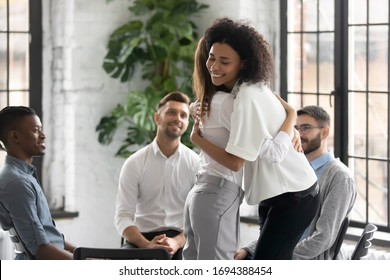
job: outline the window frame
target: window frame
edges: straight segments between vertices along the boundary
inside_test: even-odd
[[[28,30],[22,31],[18,31],[10,30],[10,17],[12,16],[10,13],[10,0],[6,0],[6,31],[0,31],[0,33],[5,34],[7,38],[6,47],[6,71],[7,75],[5,88],[0,89],[2,92],[6,92],[6,106],[10,106],[10,95],[13,90],[10,89],[10,35],[19,33],[24,34],[29,34],[28,49],[29,54],[28,55],[29,59],[28,72],[29,86],[26,88],[16,90],[19,91],[27,91],[28,93],[29,102],[28,106],[34,109],[38,116],[42,119],[42,50],[42,0],[28,0],[28,15],[29,17]],[[42,171],[42,157],[35,157],[33,163],[37,168],[38,177],[41,179]]]
[[[334,38],[334,90],[331,94],[334,99],[334,116],[331,116],[334,129],[334,153],[342,162],[348,166],[349,160],[354,157],[349,154],[348,146],[350,140],[348,123],[349,119],[349,93],[353,90],[349,90],[348,85],[349,78],[348,65],[349,60],[348,35],[350,25],[348,21],[348,14],[349,4],[348,0],[334,0],[335,15]],[[280,0],[281,37],[280,44],[281,53],[280,66],[280,85],[281,95],[283,99],[287,100],[290,93],[288,90],[288,33],[288,0]],[[390,114],[388,114],[388,125],[387,131],[388,135],[387,148],[388,153],[386,161],[387,163],[387,225],[383,226],[379,224],[378,229],[385,232],[390,232],[390,143],[389,139],[390,125]],[[371,222],[368,214],[368,210],[370,202],[367,194],[366,199],[366,217],[364,222],[351,220],[350,226],[364,228],[365,224]],[[388,55],[388,85],[390,82],[390,55]],[[368,166],[368,161],[373,160],[367,153],[364,158]],[[390,107],[389,86],[388,86],[388,111]],[[365,175],[365,180],[368,185],[368,167]],[[390,27],[389,25],[388,45],[388,49],[390,45]],[[305,93],[300,92],[302,97]]]

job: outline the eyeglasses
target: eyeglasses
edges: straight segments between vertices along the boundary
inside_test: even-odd
[[[295,129],[299,131],[301,133],[299,134],[305,135],[309,133],[310,133],[310,131],[314,128],[318,128],[320,129],[324,127],[320,126],[317,126],[317,127],[310,125],[303,125],[299,127],[295,126]]]

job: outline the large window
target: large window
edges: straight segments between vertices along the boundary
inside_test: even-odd
[[[38,115],[42,117],[41,107],[42,77],[42,45],[41,2],[36,0],[0,0],[0,109],[10,105],[17,105],[30,106],[35,109]],[[0,165],[2,164],[5,154],[6,153],[0,152]],[[33,162],[40,168],[41,161],[38,159]]]
[[[330,146],[345,164],[349,166],[354,173],[358,191],[357,200],[351,217],[353,225],[362,226],[369,222],[374,223],[384,231],[390,231],[389,187],[390,161],[390,143],[388,137],[390,128],[389,69],[389,0],[281,0],[281,15],[287,15],[282,20],[282,69],[287,69],[281,75],[281,93],[297,108],[307,105],[321,105],[332,115],[332,130]]]

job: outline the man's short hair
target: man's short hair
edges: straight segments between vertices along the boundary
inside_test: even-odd
[[[330,126],[330,117],[329,115],[322,107],[318,106],[310,105],[312,106],[306,106],[296,111],[298,116],[304,115],[308,115],[314,118],[317,122],[319,124],[323,126],[326,125]]]
[[[7,136],[10,130],[14,129],[16,128],[19,121],[23,118],[27,116],[37,115],[36,114],[36,112],[31,108],[23,106],[10,106],[3,108],[0,112],[0,140],[6,147],[7,145]]]
[[[175,91],[177,92],[172,92],[163,97],[158,104],[158,109],[159,109],[167,103],[167,102],[172,101],[180,102],[189,105],[190,100],[188,96],[185,94],[181,92],[179,92]]]

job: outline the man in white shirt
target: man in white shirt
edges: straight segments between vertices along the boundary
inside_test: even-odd
[[[130,156],[125,162],[121,170],[116,204],[115,225],[118,231],[126,241],[126,245],[141,248],[164,248],[169,252],[173,259],[181,259],[181,252],[185,242],[183,231],[183,215],[185,199],[195,182],[195,176],[199,168],[199,159],[196,153],[181,143],[181,137],[188,127],[189,119],[189,97],[179,92],[172,92],[167,95],[159,102],[157,111],[154,115],[154,119],[157,126],[157,133],[153,142]]]

